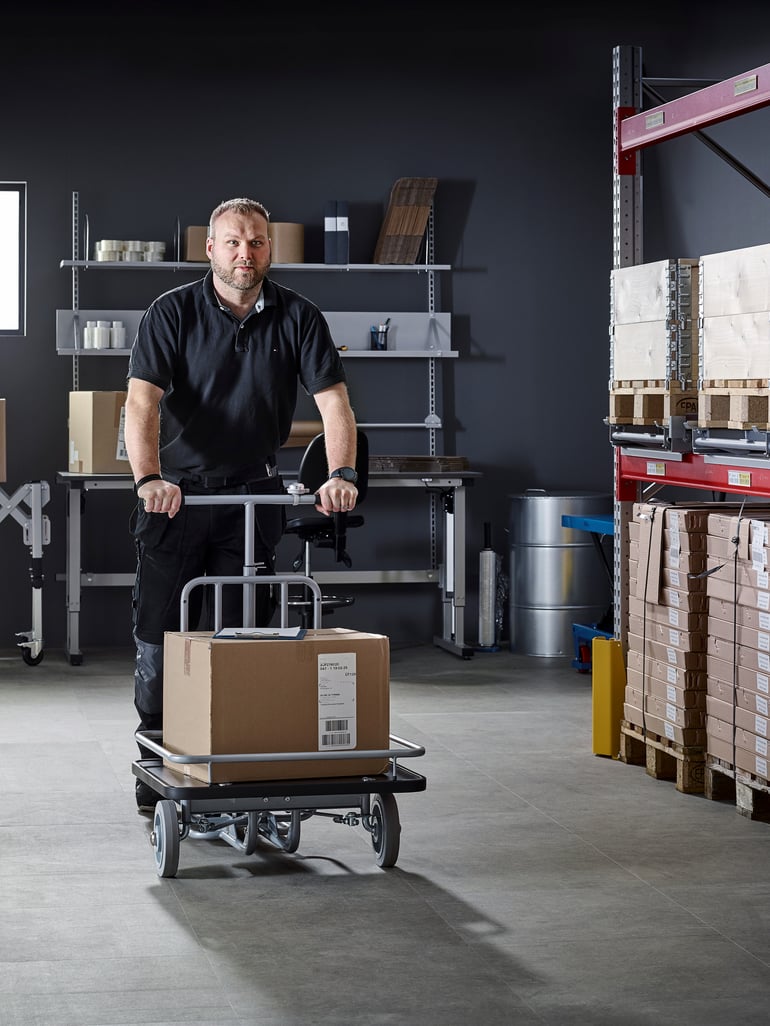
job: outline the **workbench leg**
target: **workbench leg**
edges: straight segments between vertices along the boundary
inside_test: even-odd
[[[464,620],[466,577],[465,566],[465,525],[466,521],[465,488],[459,487],[442,494],[444,509],[444,530],[443,534],[444,562],[442,577],[443,636],[434,638],[435,644],[465,659],[473,657],[473,648],[464,643]]]
[[[67,483],[67,537],[65,570],[67,622],[66,651],[71,665],[78,665],[82,664],[82,653],[79,646],[79,619],[81,604],[81,524],[83,491],[80,487]]]

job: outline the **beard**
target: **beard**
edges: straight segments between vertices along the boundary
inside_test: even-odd
[[[226,266],[212,259],[211,264],[214,274],[225,284],[241,292],[250,292],[259,286],[264,279],[269,269],[269,264],[261,268],[250,266],[249,268]]]

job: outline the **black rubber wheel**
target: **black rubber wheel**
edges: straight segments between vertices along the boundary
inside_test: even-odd
[[[398,857],[400,845],[400,820],[396,800],[391,792],[373,795],[370,814],[372,825],[371,837],[377,863],[382,868],[389,868],[395,865]]]
[[[259,821],[259,814],[255,811],[249,811],[246,815],[247,819],[245,827],[238,827],[238,835],[244,846],[244,853],[247,855],[253,855],[256,850],[259,833],[258,825]]]
[[[180,848],[179,825],[176,805],[172,800],[162,799],[157,802],[154,815],[152,837],[157,875],[162,878],[175,877],[178,868]]]
[[[45,653],[41,650],[37,656],[33,657],[30,652],[29,648],[23,646],[22,651],[22,658],[25,663],[30,666],[38,666],[42,661]]]
[[[296,852],[300,844],[301,832],[301,814],[300,810],[292,810],[288,816],[283,816],[276,817],[276,826],[281,842],[282,850],[288,853],[292,853]]]

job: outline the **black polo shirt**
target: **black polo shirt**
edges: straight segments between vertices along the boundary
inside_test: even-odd
[[[176,481],[189,474],[245,478],[264,476],[264,465],[288,438],[297,400],[298,383],[309,396],[346,380],[342,362],[322,312],[304,296],[267,279],[263,282],[264,309],[251,312],[242,323],[219,304],[210,270],[203,279],[175,288],[154,300],[142,317],[130,356],[128,377],[147,381],[165,390],[160,406],[160,460],[164,477]]]

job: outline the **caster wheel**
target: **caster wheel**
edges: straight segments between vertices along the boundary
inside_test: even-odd
[[[375,794],[372,799],[370,816],[372,823],[371,837],[377,863],[382,868],[389,868],[395,865],[398,857],[400,842],[400,820],[396,800],[391,793]]]
[[[157,875],[162,878],[175,877],[178,867],[180,846],[179,827],[177,811],[175,803],[170,800],[162,799],[157,802],[154,815],[152,837]]]

